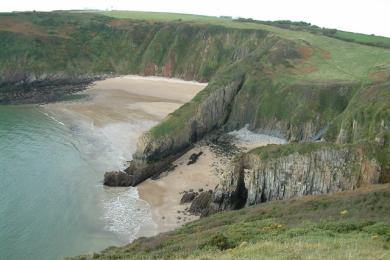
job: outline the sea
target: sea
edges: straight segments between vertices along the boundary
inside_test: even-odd
[[[136,188],[111,188],[103,186],[102,182],[105,171],[124,168],[135,149],[136,134],[151,127],[155,122],[144,121],[140,122],[110,124],[103,127],[97,127],[85,120],[56,112],[39,105],[20,105],[16,106],[0,106],[0,259],[56,259],[99,251],[109,246],[118,246],[130,242],[147,230],[153,231],[150,206],[139,198]]]

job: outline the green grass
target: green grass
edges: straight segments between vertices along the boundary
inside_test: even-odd
[[[385,37],[381,36],[363,34],[361,33],[357,33],[342,31],[338,30],[335,34],[334,36],[341,39],[352,40],[356,42],[373,44],[377,44],[385,46],[390,46],[390,38]]]
[[[132,11],[122,11],[114,10],[112,11],[100,11],[96,13],[116,18],[127,19],[145,20],[154,21],[176,21],[174,20],[189,21],[210,22],[229,22],[230,19],[219,18],[211,16],[195,15],[191,14],[171,13],[154,12]]]
[[[317,196],[311,196],[293,200],[269,202],[236,211],[229,211],[216,214],[190,223],[172,232],[166,233],[150,238],[141,238],[126,246],[109,248],[93,257],[99,259],[175,259],[179,258],[200,259],[306,259],[386,259],[390,257],[390,221],[388,217],[390,213],[390,185],[375,185],[354,191]]]
[[[303,143],[291,143],[284,145],[268,145],[264,147],[259,147],[252,150],[249,153],[255,154],[260,156],[260,158],[266,160],[266,159],[284,157],[282,156],[287,156],[294,153],[305,154],[315,151],[328,148],[335,149],[340,149],[348,146],[335,144],[334,143],[316,142],[305,142]]]
[[[338,116],[330,127],[325,137],[328,141],[333,141],[337,140],[338,129],[342,128],[346,134],[345,142],[356,143],[366,140],[372,140],[383,135],[387,135],[389,131],[386,127],[390,119],[390,87],[389,83],[383,83],[360,89],[352,99],[343,113]],[[390,144],[389,140],[385,140],[384,146],[390,149]]]
[[[167,116],[163,121],[156,126],[151,129],[150,132],[156,139],[163,136],[176,136],[190,126],[188,124],[190,120],[194,115],[196,110],[201,104],[205,100],[213,93],[216,89],[221,88],[231,83],[231,82],[241,80],[243,73],[242,69],[236,69],[236,67],[232,67],[223,72],[213,79],[208,85],[208,86],[198,93],[192,100],[188,102],[172,113]]]

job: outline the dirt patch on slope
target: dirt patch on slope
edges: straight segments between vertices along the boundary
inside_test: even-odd
[[[319,49],[321,58],[326,59],[330,59],[331,57],[331,53],[328,51],[323,49]]]
[[[5,31],[19,33],[28,34],[43,35],[47,35],[47,34],[43,29],[36,25],[27,21],[14,17],[1,17],[0,20],[0,31]]]
[[[301,58],[306,59],[310,58],[314,53],[314,49],[312,47],[306,46],[301,46],[297,48],[297,50]]]
[[[376,82],[380,82],[384,81],[390,77],[390,71],[376,71],[378,72],[374,72],[370,74],[369,73],[369,78],[374,81]]]

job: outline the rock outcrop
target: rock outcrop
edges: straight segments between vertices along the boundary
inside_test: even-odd
[[[132,178],[127,174],[123,172],[119,171],[112,171],[110,172],[106,172],[104,176],[104,185],[108,186],[121,187],[126,187],[130,186],[132,182]]]
[[[193,200],[189,209],[189,212],[193,214],[198,215],[204,216],[208,214],[208,212],[212,196],[212,193],[207,191],[201,193]]]
[[[355,189],[363,185],[378,183],[381,170],[379,163],[374,159],[368,158],[364,153],[364,149],[354,145],[342,146],[323,144],[304,144],[294,144],[279,146],[271,146],[252,151],[234,160],[221,185],[214,191],[210,210],[212,212],[228,209],[234,209],[273,200],[279,200],[313,194],[318,194]],[[302,146],[295,150],[295,146]]]
[[[38,103],[45,103],[59,100],[70,94],[84,90],[89,85],[95,81],[108,77],[103,75],[86,75],[74,76],[59,74],[47,75],[47,74],[38,76],[33,74],[24,74],[15,76],[7,79],[0,80],[0,104],[15,104]]]
[[[182,197],[180,201],[180,204],[190,203],[191,202],[195,199],[198,194],[197,192],[185,192]]]

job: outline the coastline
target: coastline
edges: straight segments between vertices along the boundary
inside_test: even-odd
[[[189,82],[176,79],[162,79],[155,77],[125,76],[121,77],[110,78],[95,82],[87,89],[80,93],[87,98],[76,100],[59,102],[46,104],[41,106],[45,115],[59,124],[64,125],[77,135],[82,134],[88,136],[94,147],[100,141],[99,147],[105,150],[104,154],[109,154],[102,163],[100,154],[96,156],[97,163],[101,166],[96,173],[103,178],[104,171],[115,169],[120,170],[126,167],[127,162],[136,148],[137,141],[142,132],[147,130],[160,121],[166,116],[188,101],[207,85],[203,83]],[[103,202],[104,207],[109,207],[109,214],[102,217],[114,223],[116,227],[111,227],[111,230],[124,230],[119,225],[126,225],[126,218],[132,218],[131,210],[123,210],[124,203],[129,199],[130,194],[139,194],[137,188],[118,188],[102,187],[102,192],[107,200]],[[139,222],[140,228],[132,231],[131,239],[138,237],[155,235],[158,230],[155,223],[141,222]],[[152,209],[149,205],[147,209],[131,206],[133,210],[150,213]],[[146,200],[137,195],[141,205],[147,204],[153,205]],[[121,204],[115,213],[115,205],[107,205],[112,202]],[[128,216],[118,216],[114,214],[125,214]]]
[[[106,170],[122,170],[136,148],[137,141],[142,132],[149,129],[182,105],[190,100],[208,84],[204,83],[157,77],[145,77],[133,75],[98,80],[82,93],[86,95],[88,99],[45,104],[44,108],[56,114],[56,119],[60,114],[71,118],[76,116],[82,121],[87,123],[91,130],[110,128],[110,131],[104,131],[103,135],[112,139],[116,151],[115,155],[121,163],[116,164],[116,168],[111,166]],[[174,162],[175,168],[169,172],[164,172],[156,179],[148,179],[136,187],[139,199],[149,205],[153,223],[147,223],[138,230],[136,237],[149,236],[172,230],[200,217],[187,212],[191,203],[179,204],[184,192],[197,192],[213,190],[219,183],[223,170],[229,161],[226,155],[217,153],[208,142],[199,142],[195,147],[188,151]],[[256,146],[263,146],[268,144],[283,143],[283,140],[265,135],[255,134],[244,128],[230,133],[231,144],[242,150],[248,150]],[[203,152],[194,164],[187,165],[191,155]],[[118,188],[105,187],[105,190],[114,190]],[[63,119],[59,118],[59,123]]]

